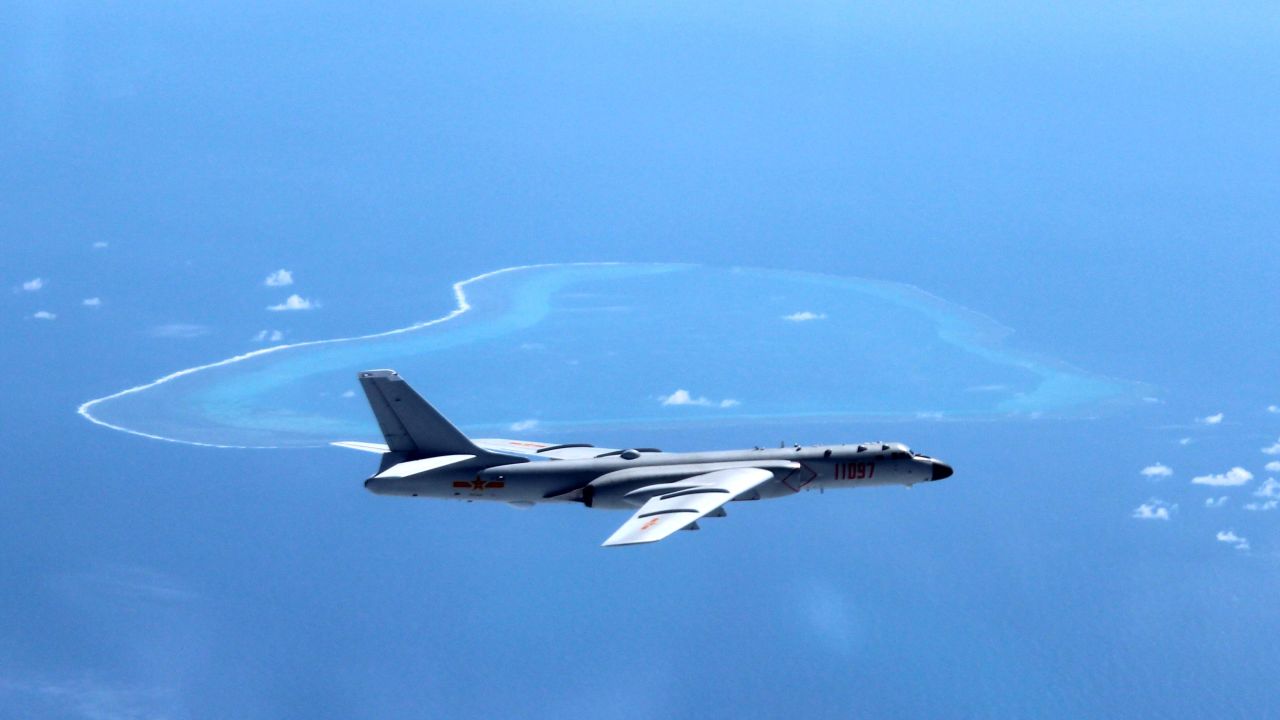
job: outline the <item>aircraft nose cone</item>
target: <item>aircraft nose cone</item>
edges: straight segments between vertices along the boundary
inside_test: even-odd
[[[954,474],[953,468],[948,464],[935,460],[933,463],[931,480],[935,481],[947,478]]]

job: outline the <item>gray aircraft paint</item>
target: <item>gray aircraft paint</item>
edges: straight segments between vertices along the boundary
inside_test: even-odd
[[[523,506],[551,502],[577,502],[591,508],[637,510],[656,498],[673,505],[683,496],[728,492],[700,478],[711,477],[718,481],[742,476],[742,470],[764,470],[769,475],[757,474],[748,490],[716,500],[713,510],[681,508],[660,511],[720,517],[725,502],[777,498],[813,490],[913,484],[948,478],[953,470],[941,461],[915,453],[903,444],[882,442],[740,450],[673,453],[650,450],[613,450],[582,445],[558,445],[506,440],[469,440],[392,370],[361,371],[359,379],[387,444],[383,447],[364,443],[341,443],[350,448],[383,452],[379,472],[365,481],[365,487],[374,494],[474,501],[505,502]],[[685,525],[696,528],[696,517]]]

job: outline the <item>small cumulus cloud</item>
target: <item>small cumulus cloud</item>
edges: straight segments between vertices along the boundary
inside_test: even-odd
[[[1138,506],[1131,515],[1132,518],[1143,520],[1161,520],[1168,521],[1171,517],[1171,513],[1177,509],[1177,505],[1171,505],[1157,498],[1153,498],[1148,501]]]
[[[1264,467],[1268,472],[1275,472],[1280,473],[1280,461],[1272,461],[1267,463]]]
[[[1261,452],[1268,455],[1280,455],[1280,439],[1278,439],[1276,443],[1267,447],[1262,448]]]
[[[1232,544],[1238,550],[1248,550],[1250,547],[1247,539],[1238,535],[1232,530],[1219,531],[1216,535],[1217,541]]]
[[[1184,446],[1189,445],[1193,442],[1192,438],[1188,437],[1183,437],[1178,440],[1178,444]]]
[[[1280,504],[1280,500],[1274,499],[1260,502],[1251,502],[1247,503],[1243,506],[1246,511],[1268,511],[1275,510]]]
[[[816,313],[808,310],[796,312],[782,317],[782,319],[793,322],[803,322],[821,320],[828,318],[825,313]]]
[[[527,419],[512,423],[509,427],[511,431],[522,432],[534,429],[538,426],[538,421],[535,419]]]
[[[354,398],[356,395],[355,391],[349,389],[340,394],[342,398]]]
[[[270,311],[294,311],[311,310],[319,305],[297,294],[292,294],[283,302],[266,308]]]
[[[1195,419],[1199,423],[1209,425],[1216,425],[1222,423],[1225,414],[1220,412],[1215,414]]]
[[[710,407],[731,408],[740,405],[740,401],[733,399],[726,399],[715,401],[702,396],[694,397],[686,389],[678,389],[669,395],[659,396],[662,406],[693,406]]]
[[[1253,494],[1253,496],[1265,499],[1280,500],[1280,482],[1272,478],[1268,478]]]
[[[1268,413],[1275,414],[1280,414],[1280,406],[1275,405],[1269,405],[1266,409]]]
[[[56,320],[57,316],[55,313],[48,311],[43,310],[35,312],[31,317],[34,319],[43,320]]]
[[[26,292],[35,292],[40,290],[44,287],[45,283],[44,279],[40,277],[36,277],[21,284],[21,289]]]
[[[104,241],[95,241],[92,245],[92,249],[104,249],[108,247],[108,242]]]
[[[257,342],[281,342],[284,338],[284,333],[279,330],[261,330],[252,338]]]
[[[711,401],[704,397],[693,398],[686,389],[678,389],[669,395],[659,397],[663,406],[669,406],[694,405],[706,406],[711,404]]]
[[[91,297],[82,300],[82,305],[86,307],[97,308],[102,305],[102,300],[98,297]]]
[[[1221,496],[1217,498],[1207,498],[1205,501],[1205,508],[1222,508],[1228,501],[1228,496]]]
[[[1168,477],[1173,475],[1173,470],[1169,467],[1161,463],[1157,463],[1143,468],[1140,472],[1143,476],[1150,478],[1155,478]]]
[[[264,285],[271,287],[282,287],[292,285],[294,281],[292,272],[282,268],[268,275],[264,281]]]
[[[1232,468],[1226,472],[1221,474],[1214,474],[1194,477],[1191,482],[1196,484],[1227,487],[1243,485],[1253,479],[1253,474],[1243,468],[1237,466]]]
[[[188,323],[170,323],[151,327],[147,332],[150,336],[160,338],[189,339],[204,336],[210,334],[211,330],[208,326]]]

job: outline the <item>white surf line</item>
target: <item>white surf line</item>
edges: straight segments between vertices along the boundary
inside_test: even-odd
[[[209,443],[171,438],[119,426],[96,417],[91,412],[92,408],[101,403],[147,390],[175,379],[202,371],[232,364],[271,353],[294,348],[365,340],[407,333],[452,320],[472,309],[464,290],[467,285],[509,272],[557,266],[606,266],[623,264],[618,262],[579,262],[575,263],[547,263],[513,266],[484,273],[453,283],[452,287],[457,305],[454,309],[442,317],[387,331],[357,336],[300,342],[269,347],[238,355],[214,362],[177,371],[147,383],[125,389],[109,395],[84,402],[77,408],[77,413],[95,425],[149,439],[195,446],[226,449],[278,449],[278,446],[250,446]]]

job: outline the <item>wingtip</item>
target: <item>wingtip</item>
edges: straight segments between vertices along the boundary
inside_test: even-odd
[[[611,537],[601,544],[601,547],[619,547],[643,544],[647,544],[657,542],[660,538],[628,539],[615,539]]]

